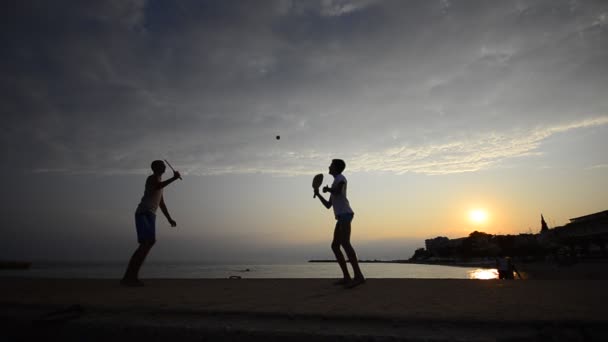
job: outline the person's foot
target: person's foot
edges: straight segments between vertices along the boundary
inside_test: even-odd
[[[143,287],[144,285],[145,284],[141,281],[137,279],[122,279],[120,282],[121,285],[129,287]]]
[[[333,285],[345,285],[351,282],[351,279],[349,278],[343,278],[333,282]]]
[[[351,281],[345,284],[344,286],[346,289],[350,289],[365,283],[365,278],[361,277],[357,278],[355,278]]]

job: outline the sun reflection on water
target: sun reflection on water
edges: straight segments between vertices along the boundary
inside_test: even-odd
[[[469,274],[469,278],[472,279],[479,279],[483,280],[492,279],[498,279],[498,271],[495,269],[475,269],[477,270],[470,271]]]

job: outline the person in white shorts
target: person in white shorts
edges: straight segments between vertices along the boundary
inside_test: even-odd
[[[350,241],[351,229],[351,221],[353,220],[354,214],[347,198],[347,181],[345,177],[342,173],[346,166],[344,161],[340,159],[333,159],[329,168],[329,173],[335,178],[331,187],[326,186],[322,189],[324,193],[329,192],[331,197],[327,201],[316,188],[315,193],[323,205],[328,209],[333,207],[336,223],[333,239],[331,246],[337,261],[343,273],[343,278],[334,283],[337,285],[343,285],[347,288],[351,288],[363,284],[365,279],[360,269],[355,251]],[[354,277],[350,277],[345,259],[340,247],[344,249],[353,269]]]

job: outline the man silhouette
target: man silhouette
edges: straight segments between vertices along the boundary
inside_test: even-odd
[[[131,257],[126,271],[120,283],[125,286],[143,286],[143,282],[138,277],[139,271],[148,253],[156,241],[155,234],[156,211],[159,206],[162,212],[165,216],[172,227],[176,227],[176,223],[171,217],[165,204],[163,196],[163,188],[170,184],[180,177],[180,173],[174,170],[172,178],[162,181],[162,175],[166,169],[165,163],[160,160],[155,160],[151,164],[153,175],[149,176],[146,181],[144,194],[135,212],[135,220],[139,246]]]
[[[351,228],[351,222],[354,216],[354,213],[347,198],[347,181],[342,173],[346,166],[344,161],[340,159],[333,159],[329,167],[329,173],[335,178],[331,187],[325,186],[323,192],[329,192],[331,197],[327,201],[319,192],[318,188],[314,188],[314,192],[325,207],[329,209],[333,206],[336,223],[333,239],[331,246],[337,261],[343,273],[343,278],[334,283],[337,285],[343,285],[347,288],[351,288],[364,283],[365,279],[359,267],[358,260],[355,251],[350,242]],[[354,275],[354,279],[350,277],[345,259],[340,247],[344,249],[353,269]]]

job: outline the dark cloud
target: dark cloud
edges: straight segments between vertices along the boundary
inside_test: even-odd
[[[441,1],[277,1],[261,3],[189,1],[64,1],[5,3],[2,17],[0,97],[6,128],[1,139],[5,163],[27,170],[52,170],[133,172],[161,154],[169,154],[191,172],[306,172],[314,159],[338,152],[355,157],[368,153],[386,156],[386,151],[403,148],[426,151],[482,133],[501,134],[528,127],[530,136],[539,125],[545,130],[607,115],[608,106],[604,94],[608,81],[607,19],[608,7],[604,2],[580,1],[463,2]],[[283,136],[280,145],[268,145],[276,133]],[[450,150],[438,149],[452,158]],[[440,159],[446,155],[430,155]]]

